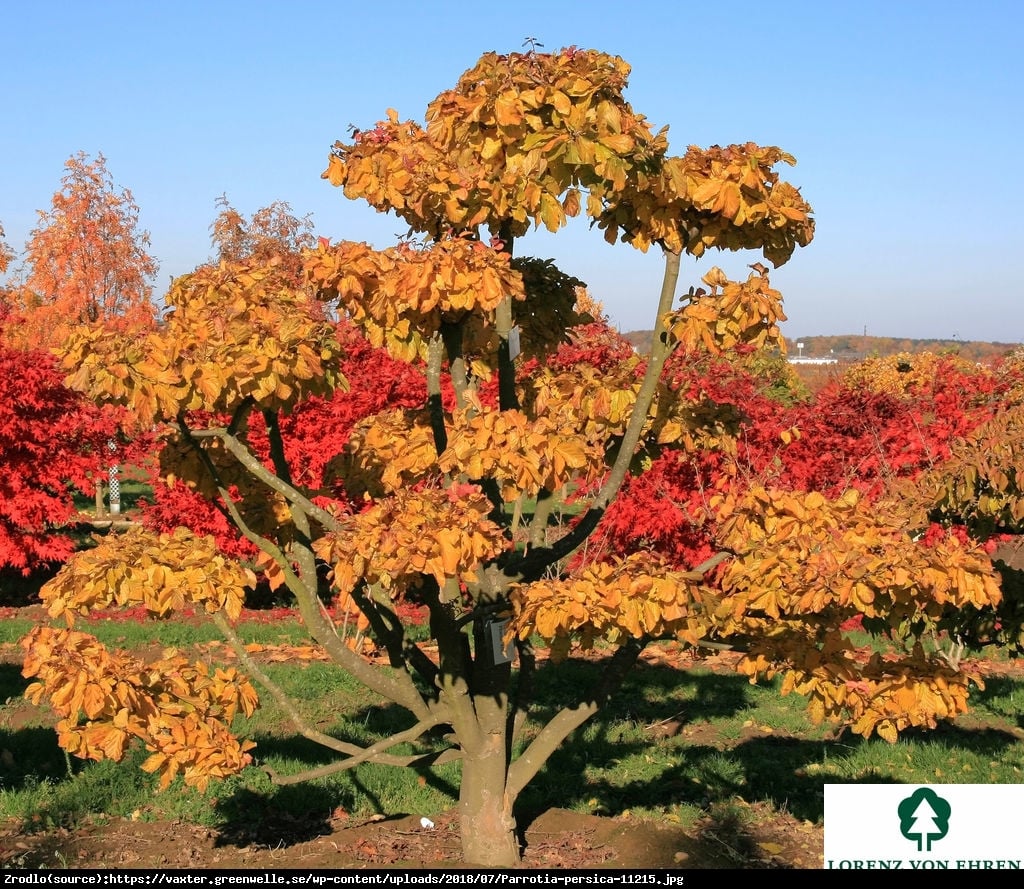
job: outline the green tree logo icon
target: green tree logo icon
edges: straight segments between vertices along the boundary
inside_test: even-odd
[[[944,838],[948,832],[951,807],[947,800],[939,796],[929,788],[920,788],[911,795],[901,801],[898,807],[901,834],[909,840],[917,840],[917,851],[931,851],[932,842]]]

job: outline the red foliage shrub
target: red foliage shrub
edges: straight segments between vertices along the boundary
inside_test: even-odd
[[[120,416],[116,411],[99,409],[64,386],[55,359],[45,352],[13,349],[0,345],[0,546],[0,567],[12,567],[26,574],[46,564],[64,561],[75,548],[64,527],[75,519],[73,492],[94,493],[96,475],[108,466],[111,458],[106,442],[119,438]]]
[[[663,375],[669,386],[735,438],[735,455],[729,460],[720,452],[692,455],[666,452],[656,459],[648,472],[628,480],[619,499],[609,508],[594,539],[602,545],[588,557],[653,548],[681,567],[697,565],[713,551],[714,523],[707,501],[710,492],[723,485],[738,486],[752,480],[791,490],[817,491],[832,498],[851,486],[870,498],[878,496],[894,478],[912,478],[950,456],[950,442],[971,432],[997,410],[1006,391],[1019,384],[1016,374],[994,372],[950,356],[929,356],[870,364],[825,385],[812,399],[787,406],[767,396],[765,380],[727,362],[676,355]]]

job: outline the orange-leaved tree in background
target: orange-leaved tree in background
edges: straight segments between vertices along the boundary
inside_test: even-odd
[[[255,211],[248,219],[229,202],[225,194],[217,199],[218,213],[210,228],[217,261],[246,261],[259,265],[276,266],[280,274],[286,277],[294,287],[302,287],[305,283],[302,253],[315,245],[311,215],[296,217],[287,202],[276,201]]]
[[[711,491],[724,519],[723,548],[698,565],[678,567],[646,552],[594,562],[575,559],[627,479],[666,449],[736,451],[726,423],[662,372],[671,353],[680,349],[744,356],[780,348],[781,297],[759,263],[745,282],[731,282],[716,268],[674,308],[681,255],[755,248],[777,266],[814,236],[810,206],[773,169],[787,154],[749,143],[669,155],[666,131],[656,133],[624,98],[629,65],[608,53],[570,48],[559,52],[489,53],[427,107],[425,127],[395,114],[333,149],[325,176],[352,198],[401,216],[417,236],[388,249],[322,239],[306,256],[307,284],[298,285],[255,257],[227,259],[176,281],[166,299],[171,310],[160,329],[110,336],[80,327],[64,350],[70,384],[102,401],[130,406],[143,420],[174,422],[177,440],[165,450],[164,470],[218,503],[259,554],[260,567],[292,593],[308,630],[339,668],[411,714],[403,729],[366,744],[321,732],[248,653],[233,627],[247,578],[214,552],[213,542],[183,531],[110,537],[71,563],[42,593],[50,614],[72,625],[77,614],[113,604],[140,604],[160,616],[193,602],[205,608],[231,642],[246,671],[288,711],[299,733],[336,753],[337,760],[310,771],[272,777],[287,784],[371,763],[424,768],[455,760],[461,764],[459,810],[465,859],[481,866],[510,866],[519,856],[513,805],[561,742],[605,705],[649,641],[670,636],[695,645],[712,638],[768,635],[789,585],[810,584],[807,608],[817,610],[830,591],[798,571],[804,545],[827,549],[838,535],[837,559],[819,558],[822,576],[842,575],[857,533],[870,536],[878,557],[855,563],[865,581],[836,587],[843,600],[913,616],[938,588],[946,598],[981,603],[999,594],[972,553],[945,579],[941,553],[923,559],[902,529],[889,532],[854,498],[795,497],[764,489]],[[69,627],[36,629],[25,641],[31,697],[48,697],[61,714],[61,743],[81,756],[118,758],[133,738],[152,752],[144,768],[200,786],[251,760],[250,746],[227,731],[231,717],[256,705],[246,678],[169,658],[172,682]],[[546,261],[513,256],[514,244],[534,225],[556,231],[582,213],[611,241],[662,249],[666,264],[649,358],[603,350],[601,363],[546,361],[585,317],[576,304],[580,282]],[[338,330],[309,311],[310,286],[394,357],[423,369],[428,397],[419,410],[387,410],[358,424],[336,469],[349,495],[343,502],[296,482],[282,419],[302,401],[343,386]],[[552,663],[599,644],[608,658],[598,680],[536,725],[537,638],[549,645]],[[376,665],[348,641],[323,604],[325,573],[341,608],[357,614],[387,660]],[[432,647],[409,638],[398,607],[409,600],[427,608]],[[769,566],[758,542],[792,531],[766,595],[755,584]],[[583,509],[571,524],[556,524],[556,506],[574,496]],[[863,708],[854,715],[863,731],[889,712]],[[249,422],[258,414],[266,454],[252,447]],[[841,639],[829,637],[820,659],[844,655]],[[807,662],[806,637],[793,633],[797,655]],[[893,586],[888,600],[871,598],[879,583]],[[927,572],[928,589],[914,585],[917,570]]]
[[[0,274],[5,274],[13,257],[13,253],[5,241],[5,233],[2,225],[0,225]]]
[[[5,233],[2,225],[0,225],[0,276],[6,274],[14,257],[14,253],[5,240]],[[0,283],[0,315],[5,319],[12,309],[12,301],[11,286],[6,283]]]
[[[39,212],[39,224],[31,233],[25,251],[26,270],[23,281],[11,294],[18,323],[10,326],[6,335],[13,344],[30,348],[47,348],[61,346],[74,326],[100,322],[113,327],[155,322],[151,280],[159,267],[148,251],[150,235],[139,227],[139,210],[129,190],[116,188],[102,154],[92,160],[82,151],[67,160],[61,187],[53,196],[50,210]]]

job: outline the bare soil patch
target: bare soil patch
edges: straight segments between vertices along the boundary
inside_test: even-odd
[[[261,825],[257,835],[240,836],[181,822],[168,823],[116,820],[31,834],[16,824],[0,825],[0,867],[232,869],[293,868],[323,869],[360,868],[461,869],[458,829],[454,812],[435,819],[433,828],[424,828],[416,815],[355,823],[340,821],[318,826],[292,821]],[[526,826],[522,868],[541,869],[656,868],[822,868],[822,828],[769,810],[754,811],[741,832],[709,820],[688,830],[672,824],[595,816],[551,808]]]

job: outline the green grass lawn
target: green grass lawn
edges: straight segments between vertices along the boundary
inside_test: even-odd
[[[742,677],[697,666],[685,670],[654,663],[640,665],[604,713],[578,731],[556,754],[520,800],[524,812],[538,812],[555,805],[583,812],[670,820],[684,824],[737,803],[763,803],[814,823],[823,817],[823,784],[852,782],[955,783],[1021,783],[1024,766],[1024,683],[1015,678],[994,678],[975,697],[970,715],[932,732],[909,732],[894,745],[875,739],[868,741],[809,723],[799,696],[781,697],[775,683],[751,685]],[[437,814],[456,805],[458,764],[420,773],[369,765],[300,786],[276,787],[259,767],[199,792],[175,783],[167,792],[156,794],[156,779],[137,769],[146,752],[136,750],[123,764],[69,761],[57,746],[51,715],[28,705],[21,696],[26,684],[16,663],[0,663],[0,816],[44,827],[73,824],[97,814],[158,820],[177,818],[230,830],[265,817],[328,815],[340,808],[354,816],[403,813]],[[410,724],[404,712],[378,699],[328,664],[291,662],[268,664],[267,671],[299,700],[308,721],[322,730],[358,743]],[[256,741],[258,761],[285,775],[330,761],[331,753],[299,737],[271,698],[267,695],[253,720],[238,722],[237,731]],[[200,620],[147,622],[81,621],[81,626],[111,645],[130,648],[158,645],[187,647],[217,640],[215,629]],[[586,686],[602,667],[592,661],[542,667],[537,678],[538,718],[549,717],[567,696]],[[297,621],[244,622],[241,635],[250,642],[304,644],[307,636]],[[28,619],[0,619],[0,644],[16,642],[30,627]]]

